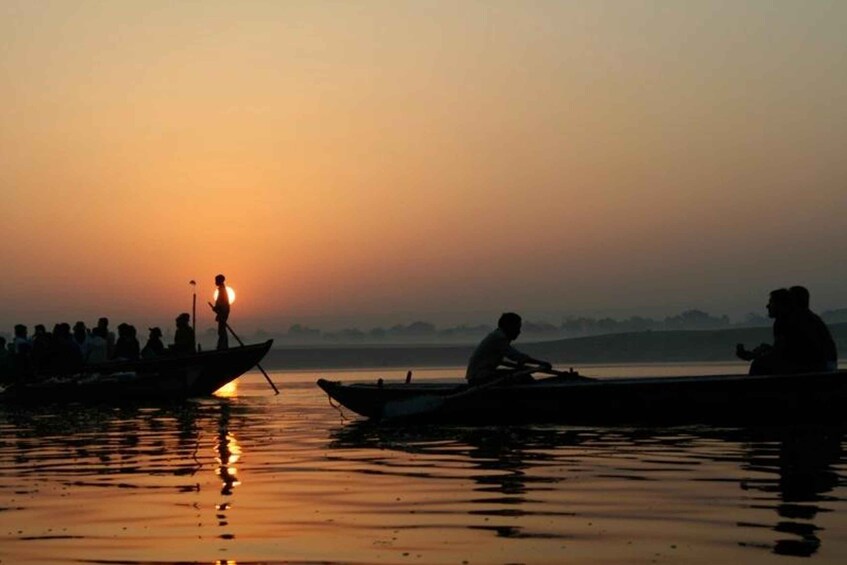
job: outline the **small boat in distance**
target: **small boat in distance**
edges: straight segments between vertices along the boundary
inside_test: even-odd
[[[195,397],[208,396],[257,365],[269,350],[274,341],[270,340],[263,343],[197,353],[131,361],[113,361],[84,367],[81,371],[72,374],[20,379],[0,391],[0,402],[105,402],[112,403],[142,401],[177,401]]]
[[[726,375],[577,380],[565,377],[550,377],[530,383],[471,388],[464,384],[384,382],[349,384],[321,379],[316,382],[333,400],[356,413],[376,421],[457,423],[465,424],[556,423],[579,424],[634,424],[665,425],[698,423],[713,424],[761,424],[800,423],[847,420],[847,370],[838,372],[764,376]]]

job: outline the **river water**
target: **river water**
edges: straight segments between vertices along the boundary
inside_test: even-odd
[[[260,374],[249,373],[214,397],[171,407],[0,406],[0,562],[4,563],[447,563],[451,564],[674,563],[844,563],[847,559],[847,464],[843,428],[726,428],[700,427],[654,428],[546,426],[474,427],[378,427],[332,407],[314,382],[319,376],[348,381],[404,378],[405,371],[277,372],[271,375],[283,393],[275,397]],[[582,373],[596,376],[731,373],[737,365],[644,365],[589,368]],[[459,369],[417,371],[414,379],[457,377]]]

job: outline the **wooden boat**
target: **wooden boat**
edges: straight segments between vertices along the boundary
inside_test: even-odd
[[[469,388],[465,385],[434,383],[386,383],[346,384],[321,379],[317,383],[333,400],[356,413],[374,420],[440,422],[479,424],[517,423],[634,424],[706,423],[713,424],[757,424],[847,420],[847,370],[830,373],[755,376],[735,375],[630,378],[578,381],[564,377],[551,377],[527,384]]]
[[[186,355],[134,361],[119,361],[87,366],[82,371],[72,374],[19,379],[0,392],[0,401],[41,402],[71,401],[102,402],[118,402],[143,400],[170,401],[209,395],[254,367],[269,350],[274,341],[270,340],[263,343]]]

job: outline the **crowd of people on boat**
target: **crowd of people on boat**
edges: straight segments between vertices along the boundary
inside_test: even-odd
[[[163,333],[160,327],[151,327],[145,344],[141,347],[136,327],[127,323],[120,323],[117,328],[117,335],[109,328],[109,318],[103,317],[92,327],[87,327],[84,322],[78,321],[72,326],[64,322],[55,324],[50,333],[42,323],[35,326],[31,336],[26,325],[18,324],[14,326],[14,337],[8,341],[0,335],[0,375],[44,375],[73,373],[88,365],[94,365],[111,361],[133,361],[141,359],[151,359],[195,353],[196,349],[195,334],[189,313],[181,313],[176,319],[176,326],[173,343],[167,346],[163,343]]]
[[[762,344],[752,350],[747,350],[743,343],[736,346],[736,355],[743,360],[751,362],[750,375],[828,372],[837,370],[837,348],[828,328],[821,318],[810,309],[810,293],[804,286],[792,286],[771,291],[766,307],[769,317],[773,319],[773,344]]]

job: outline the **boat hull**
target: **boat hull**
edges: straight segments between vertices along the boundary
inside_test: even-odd
[[[36,402],[88,401],[95,402],[120,402],[144,400],[173,401],[189,398],[207,396],[240,376],[258,364],[271,347],[272,339],[264,343],[187,355],[145,360],[113,362],[86,367],[84,371],[70,375],[41,376],[36,379],[24,379],[9,386],[0,396],[3,401]]]
[[[476,393],[463,393],[462,386],[443,384],[345,384],[321,379],[317,384],[339,404],[369,419],[384,420],[386,405],[397,406],[416,398],[441,399],[431,404],[437,409],[398,417],[397,410],[388,410],[392,420],[452,422],[478,424],[503,423],[643,424],[703,423],[718,424],[783,423],[817,421],[841,421],[847,419],[847,371],[834,373],[756,376],[740,375],[719,375],[699,377],[682,377],[630,378],[584,381],[550,378],[527,384],[491,387]]]

